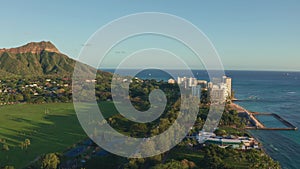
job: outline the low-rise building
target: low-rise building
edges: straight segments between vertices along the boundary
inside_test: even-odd
[[[252,149],[256,149],[260,148],[259,145],[259,144],[254,138],[248,137],[226,136],[228,137],[217,136],[213,133],[209,132],[199,132],[199,133],[196,137],[198,143],[203,144],[216,144],[223,148],[229,147],[230,145],[233,149],[234,148],[245,150]]]
[[[177,82],[175,80],[171,78],[171,79],[168,80],[168,83],[171,84],[175,84]]]

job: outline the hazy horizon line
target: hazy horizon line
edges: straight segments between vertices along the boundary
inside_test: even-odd
[[[270,72],[300,72],[300,70],[295,70],[279,69],[278,70],[272,69],[224,69],[224,71],[253,71]],[[100,68],[97,70],[114,70],[117,68],[112,68],[113,67],[109,68]],[[120,70],[134,70],[139,69],[141,68],[123,68]],[[188,70],[186,69],[178,69],[168,68],[164,68],[167,70]],[[194,68],[190,69],[193,70],[206,71],[206,69],[195,69],[197,68],[193,69]],[[149,70],[153,70],[156,68],[152,68]],[[150,69],[146,69],[144,70],[148,70]],[[214,71],[213,69],[212,71]]]

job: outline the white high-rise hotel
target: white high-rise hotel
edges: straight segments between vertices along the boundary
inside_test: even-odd
[[[192,95],[200,97],[202,88],[203,89],[208,90],[210,97],[213,98],[215,102],[222,102],[226,101],[226,99],[231,97],[232,91],[232,80],[230,77],[224,76],[220,79],[213,79],[212,82],[207,83],[207,81],[203,80],[197,80],[196,78],[178,77],[177,79],[177,83],[185,88],[191,88],[192,94]],[[168,83],[172,83],[176,82],[172,79],[169,79]]]
[[[191,78],[183,77],[178,77],[177,79],[177,83],[180,85],[184,86],[185,89],[190,88],[191,88],[192,94],[194,96],[196,96],[200,98],[201,94],[201,90],[202,88],[206,88],[207,82],[207,81],[202,80],[198,80],[195,78],[189,77]]]
[[[227,93],[229,97],[231,97],[232,91],[232,79],[230,78],[231,77],[223,76],[223,83],[226,85],[227,89]]]

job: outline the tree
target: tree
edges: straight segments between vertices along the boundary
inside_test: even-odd
[[[27,90],[23,92],[23,97],[25,102],[31,102],[31,96],[30,91],[27,91]]]
[[[25,139],[24,141],[20,143],[20,146],[22,150],[25,149],[29,148],[27,147],[30,146],[31,142],[30,143],[30,139]]]
[[[148,129],[146,124],[140,123],[141,124],[135,123],[137,124],[132,125],[131,130],[132,133],[137,135],[144,136],[145,136],[146,132],[147,134]]]
[[[19,102],[20,102],[24,100],[24,96],[22,94],[19,94],[15,95],[15,100]]]
[[[205,168],[210,169],[223,169],[228,168],[225,165],[225,164],[222,159],[224,159],[224,156],[225,150],[220,148],[216,145],[210,145],[206,147],[205,146],[204,153],[205,151],[205,155],[203,159],[203,162],[205,166]]]
[[[139,150],[142,156],[147,156],[152,155],[157,153],[157,151],[155,147],[156,147],[153,141],[149,140],[141,143],[140,148]]]
[[[164,164],[159,164],[151,168],[154,169],[188,169],[189,167],[190,166],[183,165],[182,162],[174,160],[171,160],[171,161]]]
[[[25,141],[24,141],[27,146],[29,146],[31,144],[30,139],[25,139]]]
[[[57,167],[60,162],[59,157],[55,154],[57,153],[50,153],[48,154],[47,154],[43,157],[42,162],[41,169],[56,169]]]
[[[25,139],[24,144],[27,150],[28,147],[28,145],[29,147],[31,143],[29,139]]]
[[[214,133],[218,136],[228,135],[226,134],[228,133],[224,130],[217,129],[217,131],[216,129]]]
[[[34,103],[41,104],[39,103],[44,103],[45,101],[43,97],[39,96],[38,97],[34,99]]]
[[[125,164],[124,168],[127,169],[137,169],[142,166],[144,165],[145,161],[145,159],[143,158],[133,158],[128,160],[130,161],[126,164]]]
[[[2,169],[15,169],[14,166],[6,166]]]
[[[9,146],[7,144],[3,144],[2,150],[3,149],[5,151],[9,151]]]

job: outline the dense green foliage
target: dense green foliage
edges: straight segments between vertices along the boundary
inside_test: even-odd
[[[128,159],[109,154],[105,156],[100,157],[96,157],[87,162],[86,168],[96,168],[100,166],[107,168],[114,168],[137,169],[149,169],[147,168],[156,169],[271,169],[280,169],[280,165],[276,162],[275,162],[263,152],[259,150],[242,151],[230,148],[224,149],[214,145],[210,145],[205,147],[196,147],[192,148],[185,145],[179,145],[172,149],[168,152],[164,154],[148,158]],[[110,161],[115,161],[112,163],[107,163],[108,159]]]
[[[93,169],[100,168],[99,166],[106,169],[116,169],[128,162],[129,161],[125,158],[120,157],[112,154],[108,154],[108,155],[100,157],[95,157],[88,161],[85,167],[87,169]]]
[[[68,102],[72,102],[72,82],[70,76],[61,76],[54,76],[30,77],[16,77],[2,78],[0,81],[0,105],[3,104],[28,103],[33,103],[37,104],[42,103]],[[96,78],[98,82],[95,87],[97,100],[102,101],[106,101],[107,99],[111,99],[110,88],[111,73],[103,72],[98,70]]]
[[[268,169],[270,168],[275,169],[279,169],[280,165],[276,162],[275,162],[269,157],[264,153],[258,150],[253,149],[246,152],[242,152],[235,149],[230,148],[224,149],[219,147],[215,145],[211,145],[209,146],[204,148],[204,151],[205,155],[203,159],[203,163],[206,168],[215,169],[219,169],[240,168],[253,168]]]
[[[181,161],[172,160],[164,164],[159,164],[151,168],[152,169],[190,169],[197,168],[194,163],[187,160],[183,160],[180,162]]]
[[[58,165],[60,162],[59,157],[54,153],[51,153],[44,155],[41,160],[41,168],[44,169],[56,169]]]
[[[14,54],[6,52],[0,54],[0,72],[2,76],[5,75],[30,76],[53,75],[67,75],[72,73],[75,63],[76,62],[65,55],[59,53],[44,51],[40,54],[26,53]]]
[[[4,167],[2,168],[4,169],[15,169],[14,166],[6,166]]]
[[[107,119],[109,124],[117,130],[122,133],[131,136],[140,137],[151,136],[156,135],[163,132],[168,129],[169,126],[174,122],[177,117],[177,113],[179,113],[175,111],[178,110],[180,101],[179,99],[180,95],[178,94],[179,90],[178,86],[172,84],[168,84],[164,82],[159,82],[152,80],[145,80],[142,84],[136,80],[130,85],[130,99],[134,107],[139,110],[142,111],[149,109],[150,104],[148,98],[150,92],[155,89],[161,89],[165,94],[167,98],[167,104],[165,110],[160,117],[160,118],[150,123],[136,123],[125,118],[118,113],[112,113],[116,114]],[[117,112],[117,111],[113,105],[111,112]]]

